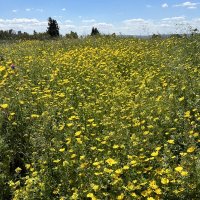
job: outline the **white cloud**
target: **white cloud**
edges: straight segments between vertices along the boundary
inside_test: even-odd
[[[32,10],[29,8],[24,9],[28,12]]]
[[[185,20],[185,16],[181,16],[177,17],[173,17],[167,18],[163,18],[162,21],[181,21]]]
[[[163,3],[165,4],[162,4],[162,8],[168,8],[169,7],[167,3]]]
[[[15,10],[15,9],[11,11],[14,13],[18,12],[18,10]]]
[[[134,18],[136,19],[131,19],[125,20],[122,22],[126,25],[130,25],[138,23],[145,23],[146,21],[144,19],[140,18]]]
[[[79,34],[90,34],[92,27],[97,27],[100,32],[106,34],[114,32],[118,34],[120,33],[128,35],[146,35],[156,33],[164,34],[175,33],[186,33],[193,29],[198,28],[200,31],[200,18],[188,19],[184,16],[175,16],[157,20],[145,19],[139,18],[133,19],[129,19],[122,21],[117,24],[113,24],[105,22],[84,23],[80,19],[80,23],[75,24],[70,20],[59,20],[58,23],[60,30],[61,34],[65,34],[71,31],[75,31]],[[12,29],[16,31],[20,30],[24,32],[33,33],[33,30],[36,30],[38,32],[42,32],[46,31],[48,24],[48,20],[39,20],[35,18],[15,18],[11,19],[0,19],[0,30],[7,30]]]
[[[182,7],[190,9],[196,9],[200,3],[198,2],[195,3],[191,2],[184,2],[184,3],[173,5],[173,7]]]
[[[192,29],[197,28],[200,30],[200,18],[194,19],[188,19],[184,16],[173,16],[175,17],[170,17],[159,20],[151,20],[149,19],[147,20],[139,18],[140,19],[129,19],[122,21],[122,23],[120,27],[115,27],[117,33],[121,32],[122,34],[145,35],[149,35],[155,33],[165,34],[180,33],[188,33],[190,32],[192,26]]]
[[[194,6],[190,6],[190,7],[187,8],[189,9],[194,9],[198,8]]]
[[[66,11],[66,8],[62,8],[62,11]]]
[[[94,19],[90,19],[86,20],[84,19],[83,18],[82,23],[95,23],[97,21]]]
[[[31,19],[27,18],[15,18],[11,19],[0,19],[0,29],[5,30],[14,29],[12,30],[19,31],[19,30],[31,33],[34,31],[32,30],[41,31],[45,31],[48,23],[46,22],[48,21],[40,21],[34,18]]]

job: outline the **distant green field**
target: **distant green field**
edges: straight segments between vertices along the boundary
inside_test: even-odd
[[[152,200],[199,199],[200,195],[200,84],[200,36],[187,37],[189,38],[143,39],[102,37],[79,40],[33,41],[24,41],[12,43],[0,42],[0,199],[29,200],[66,200],[70,199],[115,200],[143,199]]]

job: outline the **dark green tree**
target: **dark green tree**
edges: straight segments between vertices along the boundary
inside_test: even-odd
[[[94,27],[92,27],[91,36],[95,36],[100,35],[100,33],[98,29]]]
[[[47,33],[52,37],[58,37],[59,35],[59,27],[57,21],[53,19],[50,17],[49,16],[48,22]]]

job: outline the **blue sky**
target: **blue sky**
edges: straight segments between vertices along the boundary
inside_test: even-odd
[[[155,33],[173,33],[186,32],[193,28],[200,28],[200,1],[162,0],[84,0],[35,0],[0,0],[1,9],[0,18],[0,29],[6,30],[9,29],[20,30],[32,33],[34,29],[39,32],[46,30],[48,17],[51,17],[57,20],[60,27],[60,32],[64,34],[70,31],[76,31],[80,34],[88,34],[93,26],[97,27],[102,33],[116,33],[140,35],[145,35]]]

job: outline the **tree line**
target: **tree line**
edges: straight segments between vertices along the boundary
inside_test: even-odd
[[[8,30],[0,30],[0,40],[19,39],[48,39],[62,37],[62,36],[60,33],[60,29],[58,24],[56,20],[49,17],[48,22],[48,26],[46,32],[36,32],[34,29],[33,34],[30,34],[26,32],[18,31],[16,33],[16,31],[12,29]],[[78,35],[77,32],[72,31],[69,33],[65,34],[64,38],[65,37],[71,39],[78,39]],[[99,30],[97,28],[93,27],[92,28],[90,35],[93,36],[99,36],[100,34]]]

